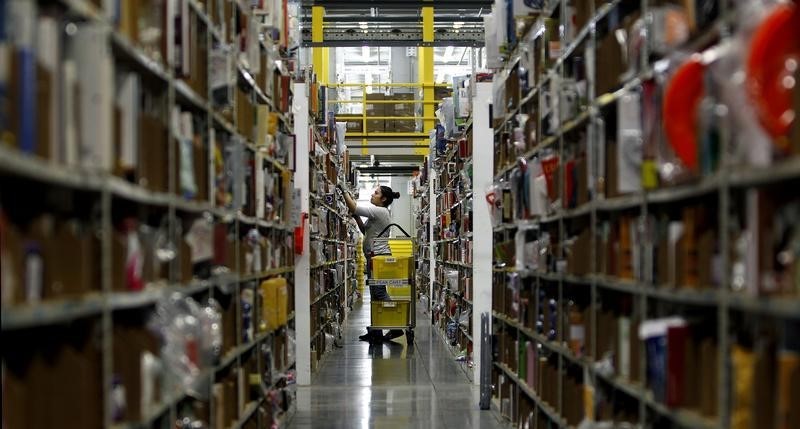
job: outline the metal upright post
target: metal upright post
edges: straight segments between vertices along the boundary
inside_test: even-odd
[[[485,313],[480,315],[480,324],[481,334],[479,338],[480,350],[481,350],[480,359],[483,362],[487,362],[488,364],[480,366],[479,371],[480,394],[479,405],[480,409],[486,410],[490,409],[491,401],[491,349],[491,313]]]

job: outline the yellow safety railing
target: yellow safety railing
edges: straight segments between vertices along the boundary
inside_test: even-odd
[[[361,114],[337,114],[335,117],[337,121],[356,121],[360,120],[362,125],[360,133],[346,131],[346,137],[359,137],[363,139],[362,145],[366,145],[366,139],[372,137],[400,137],[423,138],[428,136],[428,132],[369,131],[369,120],[424,121],[436,121],[436,116],[423,116],[367,115],[367,104],[395,104],[434,105],[440,103],[441,99],[384,100],[367,100],[367,88],[451,88],[452,84],[438,84],[428,85],[420,83],[339,83],[327,85],[331,88],[361,88],[362,95],[360,100],[328,100],[327,104],[362,104]]]

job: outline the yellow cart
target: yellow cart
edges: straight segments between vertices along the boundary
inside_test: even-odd
[[[403,228],[396,224],[390,224],[379,236],[394,225],[404,233],[406,237],[390,238],[378,238],[373,242],[387,242],[390,254],[372,256],[372,276],[369,280],[370,286],[385,286],[389,300],[371,300],[371,329],[405,329],[408,344],[413,344],[415,323],[416,319],[415,306],[416,291],[415,284],[415,267],[414,254],[415,240]]]

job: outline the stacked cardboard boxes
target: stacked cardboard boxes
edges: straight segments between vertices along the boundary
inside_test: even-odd
[[[413,118],[415,109],[415,103],[393,103],[391,104],[386,104],[386,111],[392,113],[386,116],[405,117]],[[416,129],[416,125],[413,119],[402,120],[396,119],[386,121],[386,132],[414,132]],[[388,99],[400,101],[410,101],[415,99],[414,94],[412,93],[398,93],[388,98]]]
[[[365,95],[368,102],[366,104],[366,114],[368,118],[366,123],[367,129],[363,131],[370,133],[381,132],[385,132],[385,119],[368,119],[371,117],[382,117],[386,116],[386,108],[387,104],[383,103],[369,103],[370,100],[381,101],[385,100],[385,95],[382,93],[374,93]]]
[[[346,121],[346,133],[363,133],[363,121],[361,115],[337,115],[338,121]]]

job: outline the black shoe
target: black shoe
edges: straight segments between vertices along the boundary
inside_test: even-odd
[[[381,342],[382,340],[382,336],[380,331],[369,331],[368,333],[363,335],[359,336],[359,340],[364,341],[366,341],[372,343],[377,342]]]
[[[395,330],[390,330],[387,334],[383,336],[383,340],[386,341],[390,341],[396,338],[403,336],[403,331],[401,330],[397,329]]]

